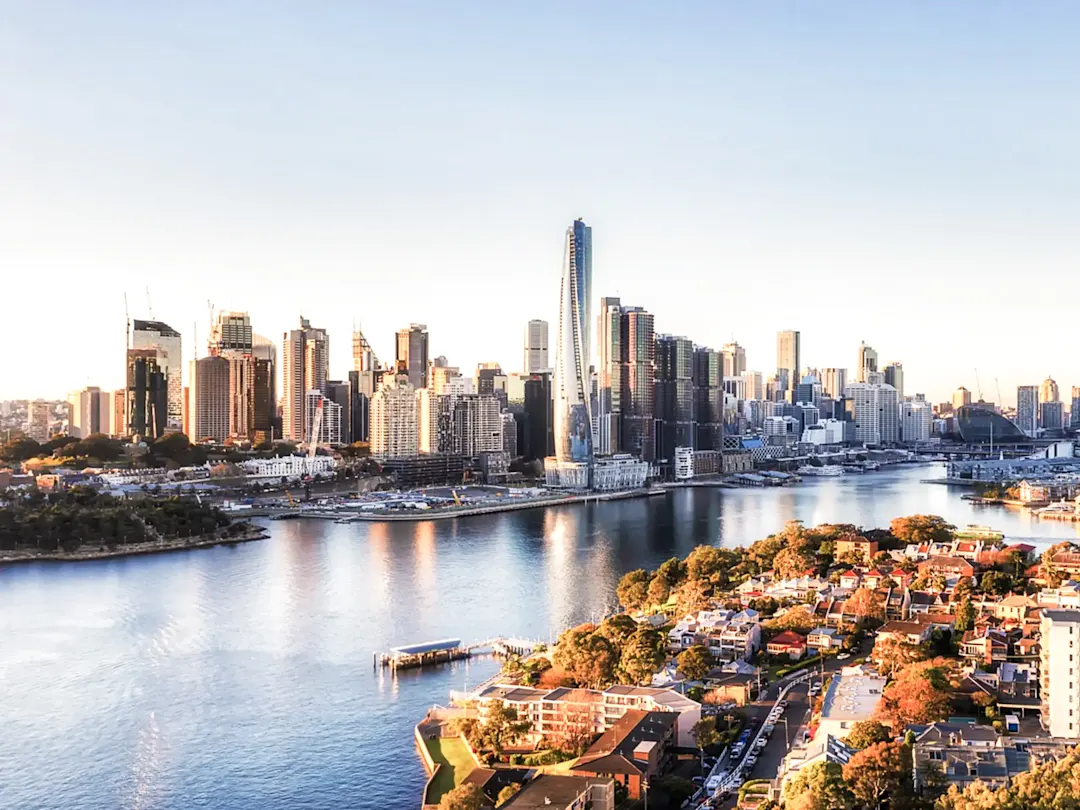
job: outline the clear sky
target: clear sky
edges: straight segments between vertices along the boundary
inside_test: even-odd
[[[960,383],[974,390],[977,365],[986,399],[1015,400],[1015,386],[1053,374],[1064,391],[1080,381],[1080,356],[1075,345],[1080,229],[1080,7],[1073,3],[659,2],[125,3],[0,0],[0,291],[5,339],[0,353],[0,397],[57,396],[88,383],[114,388],[122,383],[125,290],[132,316],[146,317],[149,286],[154,315],[184,332],[186,355],[208,336],[208,306],[250,311],[256,331],[279,342],[301,313],[331,332],[331,374],[341,377],[349,367],[351,324],[357,319],[382,359],[391,359],[393,331],[411,321],[429,324],[432,351],[467,369],[486,359],[519,369],[523,326],[533,316],[555,319],[563,232],[576,215],[593,225],[595,298],[612,294],[655,312],[657,328],[718,347],[734,336],[747,348],[750,368],[773,371],[777,329],[801,329],[804,364],[853,367],[860,339],[905,365],[906,390],[942,400]]]

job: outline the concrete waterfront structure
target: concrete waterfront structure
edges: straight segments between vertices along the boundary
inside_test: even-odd
[[[590,306],[592,271],[592,230],[579,218],[567,229],[559,301],[559,324],[557,337],[554,390],[554,431],[555,454],[550,460],[556,486],[587,490],[591,484],[590,471],[594,454],[589,390]]]

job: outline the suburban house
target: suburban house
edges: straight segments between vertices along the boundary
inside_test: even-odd
[[[930,639],[932,626],[929,622],[907,621],[889,621],[878,630],[875,645],[887,640],[893,639],[915,645],[919,645]]]
[[[910,592],[908,612],[912,615],[933,612],[947,611],[949,602],[946,596],[937,592],[915,590]]]
[[[771,655],[787,655],[794,660],[802,658],[807,648],[807,641],[805,637],[794,631],[789,630],[780,633],[767,642],[767,652]]]
[[[849,535],[835,540],[834,547],[834,555],[838,560],[848,554],[853,554],[868,565],[878,552],[878,541],[859,536],[853,536]]]
[[[1038,603],[1030,597],[1022,594],[1013,594],[994,604],[993,609],[995,617],[999,619],[1021,622],[1026,618],[1029,611],[1038,607]]]
[[[962,658],[985,664],[1006,661],[1009,648],[1008,638],[1004,631],[988,627],[981,627],[976,629],[965,632],[959,645],[959,651]]]
[[[841,588],[854,590],[860,586],[862,578],[860,573],[852,569],[841,573],[839,579],[839,584]]]
[[[1058,588],[1042,588],[1037,595],[1037,602],[1040,607],[1061,608],[1080,608],[1080,582],[1073,580],[1064,581]]]
[[[933,556],[918,563],[917,566],[920,576],[943,575],[946,579],[957,578],[969,578],[974,576],[975,569],[972,563],[960,557],[954,556]]]
[[[916,736],[913,748],[913,776],[917,789],[927,784],[931,772],[935,772],[960,789],[979,779],[992,789],[1006,786],[1015,775],[1030,770],[1030,754],[1025,747],[1003,738],[987,726],[936,723],[929,726],[909,726]]]
[[[606,731],[597,740],[573,766],[571,773],[578,776],[609,778],[626,787],[628,795],[633,800],[641,798],[642,784],[661,777],[669,771],[673,762],[677,715],[669,712],[629,710]]]
[[[892,580],[890,571],[879,569],[870,569],[863,574],[862,579],[863,586],[872,589],[887,588],[894,584]]]
[[[782,795],[783,787],[787,782],[796,777],[801,770],[820,763],[832,763],[842,766],[847,764],[855,753],[855,749],[851,748],[838,738],[827,734],[823,736],[818,735],[803,745],[794,746],[787,754],[781,763],[772,794],[773,800],[778,800]]]
[[[740,673],[717,673],[715,678],[711,672],[706,681],[706,685],[710,693],[715,693],[717,700],[722,703],[729,702],[734,703],[738,706],[744,706],[752,701],[755,688],[759,681],[758,674]]]
[[[811,631],[807,638],[806,642],[808,647],[819,650],[828,650],[842,647],[844,641],[847,636],[841,634],[836,628],[822,627],[818,627]]]
[[[705,610],[683,617],[668,634],[668,645],[674,650],[682,650],[695,645],[705,645],[718,660],[750,659],[760,646],[761,630],[759,621],[760,615],[757,611],[746,609],[742,611],[711,611]]]

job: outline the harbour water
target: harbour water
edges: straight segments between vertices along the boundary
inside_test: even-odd
[[[911,467],[868,474],[808,480],[796,487],[758,490],[683,489],[662,497],[542,509],[447,521],[400,524],[287,521],[270,523],[267,541],[179,553],[75,563],[33,563],[0,568],[0,808],[266,809],[415,808],[425,778],[410,733],[427,706],[491,675],[498,664],[487,658],[395,675],[373,667],[372,654],[398,644],[453,637],[468,641],[502,634],[546,639],[563,627],[600,615],[614,603],[614,587],[623,572],[688,553],[698,543],[738,546],[766,536],[791,519],[885,527],[895,515],[939,513],[957,525],[984,523],[1004,531],[1008,539],[1044,545],[1078,536],[1076,524],[1037,521],[1021,511],[972,506],[947,487],[919,483],[942,470]]]

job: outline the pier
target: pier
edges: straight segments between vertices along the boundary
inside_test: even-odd
[[[467,659],[476,656],[489,654],[504,657],[515,655],[523,656],[532,653],[542,642],[528,639],[501,637],[494,637],[463,646],[460,639],[448,639],[394,647],[384,654],[375,653],[376,665],[388,667],[392,670],[421,667]]]

